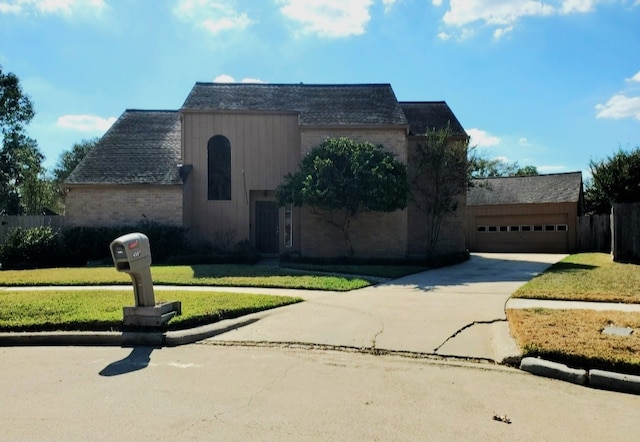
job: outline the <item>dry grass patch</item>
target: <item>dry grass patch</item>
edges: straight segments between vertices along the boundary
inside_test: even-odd
[[[523,356],[539,356],[551,360],[582,368],[595,368],[640,374],[640,313],[634,313],[609,311],[531,309],[508,309],[507,314],[512,334],[523,350]],[[607,326],[628,327],[633,329],[632,335],[626,337],[603,334],[602,330]]]
[[[512,297],[521,298],[608,302],[640,303],[640,265],[618,263],[614,262],[609,254],[599,253],[584,253],[570,256],[552,266],[542,274],[534,278],[515,292]]]

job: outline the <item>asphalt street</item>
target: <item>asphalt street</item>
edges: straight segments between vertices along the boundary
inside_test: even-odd
[[[320,350],[215,345],[211,342],[171,348],[63,347],[0,347],[0,441],[138,441],[145,440],[296,441],[311,440],[334,441],[366,440],[395,441],[417,440],[568,441],[606,440],[636,441],[640,432],[639,396],[589,389],[495,365],[433,362],[429,360]],[[494,419],[507,418],[511,423]]]

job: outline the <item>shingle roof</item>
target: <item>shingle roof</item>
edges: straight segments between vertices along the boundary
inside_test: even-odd
[[[245,111],[291,111],[300,112],[300,125],[408,125],[407,120],[389,84],[364,84],[342,85],[292,84],[196,83],[182,106],[182,110],[222,110]]]
[[[541,175],[520,177],[507,177],[491,178],[474,180],[474,186],[468,191],[467,206],[492,205],[524,204],[547,203],[579,202],[582,186],[582,172],[572,172],[570,173]]]
[[[64,184],[181,184],[178,167],[180,161],[181,137],[180,115],[178,111],[156,111],[126,110],[98,142],[85,158],[68,177]]]
[[[400,105],[410,125],[410,135],[424,135],[429,130],[438,129],[445,129],[449,125],[453,133],[466,136],[466,132],[454,114],[445,101],[434,101],[432,102],[400,102]]]

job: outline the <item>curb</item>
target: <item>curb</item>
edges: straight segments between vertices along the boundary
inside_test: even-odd
[[[594,369],[589,370],[581,369],[574,369],[563,364],[532,357],[527,357],[522,359],[520,365],[520,369],[536,375],[552,378],[588,387],[599,389],[640,395],[640,376],[625,374]]]
[[[246,326],[259,320],[259,316],[241,320],[235,319],[224,320],[211,324],[183,330],[160,332],[33,332],[6,332],[0,333],[0,347],[25,346],[108,346],[127,347],[134,346],[171,347],[193,343],[238,328]]]

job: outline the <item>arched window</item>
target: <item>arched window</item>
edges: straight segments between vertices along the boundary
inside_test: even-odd
[[[231,149],[230,142],[225,136],[217,135],[209,139],[207,148],[208,158],[208,200],[231,200]]]

